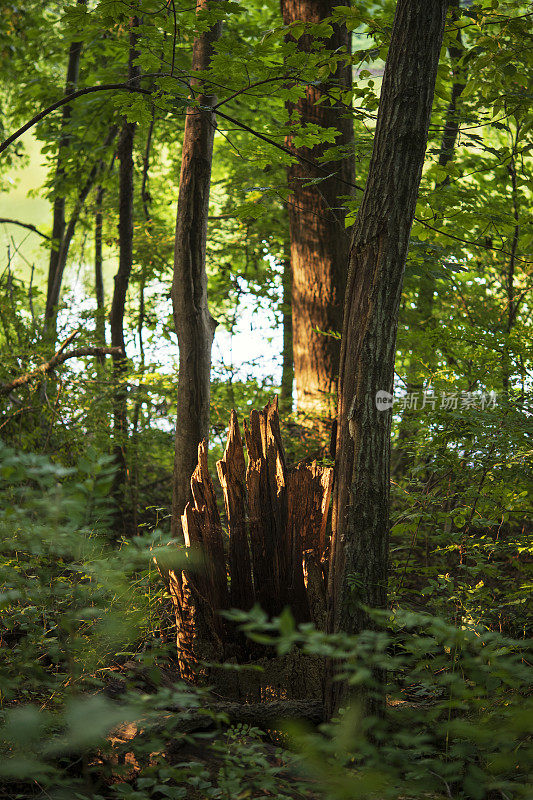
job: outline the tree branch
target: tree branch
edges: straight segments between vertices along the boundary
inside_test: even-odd
[[[83,356],[116,355],[122,354],[122,349],[115,347],[88,346],[62,352],[66,342],[52,358],[35,369],[25,374],[20,376],[9,383],[0,384],[0,397],[9,395],[14,390],[28,384],[35,379],[51,372],[70,358],[78,358]]]
[[[0,218],[0,223],[9,224],[15,225],[29,230],[50,241],[51,237],[45,234],[38,229],[32,224],[23,222],[9,218]]]
[[[139,93],[151,95],[153,90],[130,86],[125,82],[121,83],[103,84],[98,86],[88,87],[76,91],[62,98],[41,111],[4,141],[0,145],[0,153],[7,149],[8,147],[28,130],[33,127],[52,112],[78,98],[88,94],[102,91],[117,90]]]
[[[121,90],[151,95],[154,90],[131,87],[126,83],[116,83],[84,88],[68,95],[40,112],[0,144],[0,154],[28,130],[54,111],[75,99],[90,93],[112,90]],[[223,113],[217,108],[216,112],[218,116],[236,125],[241,129],[249,133],[279,150],[319,169],[327,172],[326,168],[294,152],[234,118]],[[426,227],[446,237],[468,244],[485,249],[498,251],[509,255],[504,249],[489,247],[474,241],[462,239],[442,230],[435,228],[423,220],[415,217],[416,220]],[[357,184],[339,179],[341,182],[363,192],[363,187]],[[526,259],[517,259],[527,263]]]
[[[236,125],[241,129],[251,134],[257,138],[269,144],[284,153],[296,158],[301,162],[310,164],[316,169],[323,172],[328,176],[329,170],[322,165],[317,163],[313,160],[306,157],[292,149],[286,147],[278,143],[236,119],[220,111],[217,106],[216,115]],[[338,176],[337,180],[346,185],[357,189],[362,192],[365,188],[350,181],[344,180]]]
[[[102,166],[102,160],[98,159],[94,164],[85,183],[80,190],[72,213],[60,244],[54,280],[48,296],[45,312],[45,320],[52,319],[57,310],[59,303],[63,277],[69,250],[82,209],[95,181],[99,176]],[[103,150],[110,146],[117,134],[119,129],[118,125],[112,125],[102,145]]]

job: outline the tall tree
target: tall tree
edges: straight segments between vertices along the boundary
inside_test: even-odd
[[[120,506],[123,495],[120,486],[126,482],[125,441],[127,437],[127,392],[125,382],[125,374],[127,365],[125,352],[124,323],[125,305],[133,261],[133,227],[134,169],[133,152],[136,128],[136,123],[130,121],[125,117],[123,122],[118,145],[119,171],[119,261],[118,270],[114,278],[114,288],[110,316],[111,343],[114,348],[119,348],[113,357],[115,382],[114,411],[114,445],[117,468],[115,487],[115,495]],[[138,85],[140,78],[140,68],[135,62],[139,54],[137,48],[139,17],[133,17],[130,23],[130,38],[128,72],[128,81],[130,85]]]
[[[50,316],[44,318],[48,320],[48,332],[49,340],[54,342],[56,330],[56,319],[64,273],[66,266],[69,252],[84,205],[95,183],[104,168],[102,158],[98,158],[80,188],[68,221],[65,227],[55,266],[54,282],[49,292]],[[115,139],[119,129],[117,125],[112,125],[105,138],[99,146],[104,154]]]
[[[206,246],[213,146],[216,123],[213,108],[217,99],[201,79],[193,78],[190,85],[199,92],[196,96],[197,104],[188,107],[184,133],[177,214],[172,292],[174,321],[179,347],[179,366],[172,509],[172,535],[179,535],[181,528],[181,516],[190,494],[190,479],[197,463],[199,443],[209,435],[211,350],[216,323],[209,312],[207,295]],[[193,73],[207,70],[210,65],[214,44],[221,36],[222,24],[218,22],[195,39],[191,66]],[[197,0],[197,14],[208,12],[217,0]]]
[[[511,119],[507,124],[510,142],[510,156],[507,168],[510,180],[512,215],[514,224],[510,240],[507,245],[509,249],[508,261],[504,279],[507,298],[507,312],[504,327],[504,342],[502,352],[502,385],[505,392],[509,392],[510,384],[510,374],[512,366],[509,350],[509,338],[515,322],[520,301],[516,296],[515,275],[517,250],[520,236],[520,196],[518,191],[517,174],[517,155],[522,124],[517,113],[514,120],[514,133]]]
[[[361,631],[371,623],[363,607],[385,608],[387,598],[390,474],[390,443],[391,409],[380,405],[378,392],[392,393],[398,316],[405,264],[425,154],[436,76],[446,17],[447,0],[398,0],[384,75],[369,172],[352,239],[343,328],[339,386],[336,484],[334,502],[329,594],[330,598],[330,628],[352,633]],[[328,698],[329,712],[335,710],[345,688],[332,681]]]
[[[296,103],[288,102],[287,107],[291,118],[301,126],[316,125],[323,129],[337,129],[336,145],[350,150],[350,154],[328,163],[326,172],[318,163],[329,145],[321,144],[311,148],[291,145],[300,159],[289,167],[288,178],[290,190],[289,217],[291,248],[293,334],[294,365],[298,411],[330,418],[334,416],[340,345],[337,337],[327,335],[341,331],[349,246],[349,236],[345,229],[345,212],[342,197],[350,195],[354,179],[353,124],[350,111],[339,101],[331,101],[330,94],[333,89],[348,89],[352,86],[351,65],[347,59],[340,59],[331,75],[323,82],[311,82]],[[285,25],[299,21],[316,25],[331,16],[334,7],[343,4],[332,0],[280,0]],[[329,54],[351,53],[351,36],[345,26],[334,24],[332,36],[323,43]],[[297,48],[305,53],[317,45],[311,35],[305,33],[297,41]]]
[[[65,212],[66,197],[63,183],[65,176],[65,158],[70,139],[69,127],[72,111],[71,104],[67,104],[62,108],[62,113],[54,185],[52,243],[50,252],[45,313],[45,325],[55,332],[55,319],[59,297],[56,291],[57,279],[57,270],[66,227]],[[78,82],[82,45],[82,41],[74,41],[70,43],[68,58],[65,91],[65,96],[76,90]],[[85,5],[86,0],[77,0],[77,5]]]
[[[105,191],[102,185],[97,186],[96,198],[94,240],[95,256],[94,267],[95,271],[94,278],[95,282],[96,312],[96,330],[98,343],[105,346],[105,307],[103,273],[103,200]]]
[[[294,359],[293,352],[292,290],[292,278],[290,258],[288,254],[283,260],[282,287],[282,324],[283,332],[282,355],[282,374],[280,390],[280,409],[282,413],[291,414],[293,407]]]

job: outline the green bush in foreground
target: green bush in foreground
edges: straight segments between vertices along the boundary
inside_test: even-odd
[[[312,798],[452,798],[456,800],[524,800],[533,794],[528,770],[532,761],[531,732],[533,719],[528,645],[482,630],[457,628],[436,617],[404,611],[375,615],[380,629],[355,637],[327,635],[306,624],[297,628],[288,610],[272,622],[257,608],[248,613],[232,612],[232,617],[255,640],[275,647],[281,656],[294,647],[339,663],[339,672],[352,686],[355,700],[332,722],[315,731],[285,722],[282,748],[273,748],[258,729],[228,726],[224,716],[206,707],[206,693],[177,682],[170,687],[160,668],[169,660],[155,624],[157,585],[152,563],[154,536],[112,548],[108,543],[110,462],[89,452],[77,469],[67,471],[43,459],[0,448],[0,548],[1,657],[0,799],[13,800],[38,797],[62,800],[161,800],[165,798]],[[362,713],[364,696],[381,691],[374,676],[387,672],[387,705],[380,719]],[[208,717],[210,729],[188,733],[182,724],[191,709]],[[120,672],[121,690],[113,696],[105,679],[113,666],[129,660],[133,666]],[[130,737],[119,735],[129,723]],[[176,547],[176,567],[183,563]]]

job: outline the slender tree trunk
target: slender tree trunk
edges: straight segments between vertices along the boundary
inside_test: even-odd
[[[125,455],[127,434],[127,390],[125,380],[127,368],[124,334],[124,318],[126,298],[133,261],[133,230],[134,170],[133,153],[136,125],[124,118],[118,144],[119,172],[119,263],[118,270],[114,278],[114,288],[110,316],[111,340],[112,346],[120,349],[120,353],[113,356],[115,385],[114,406],[114,449],[117,467],[114,491],[118,509],[123,507],[124,491],[120,488],[125,486],[127,481],[126,459]],[[139,17],[133,17],[131,23],[128,77],[131,84],[139,83],[140,69],[133,63],[138,56],[136,30],[140,23]],[[124,526],[124,513],[117,516],[117,524]]]
[[[216,323],[209,312],[207,296],[207,277],[205,263],[208,215],[214,135],[216,124],[215,115],[211,110],[217,99],[203,87],[198,98],[198,106],[192,106],[188,109],[185,123],[177,214],[172,295],[174,320],[179,346],[179,366],[172,510],[172,535],[181,535],[181,516],[190,494],[190,478],[197,464],[199,443],[209,435],[211,350]],[[221,22],[199,36],[194,43],[192,65],[193,72],[209,69],[214,44],[221,36]],[[197,0],[197,13],[210,7],[214,0]],[[193,79],[193,84],[198,86],[200,81]]]
[[[94,263],[95,271],[94,280],[95,278],[96,312],[96,338],[99,345],[105,346],[105,303],[103,273],[103,199],[105,191],[101,185],[97,187],[94,237],[95,247],[95,259]],[[105,358],[99,358],[99,363],[104,363]]]
[[[48,320],[48,335],[51,341],[55,340],[57,308],[59,304],[62,282],[71,243],[86,200],[100,174],[102,167],[102,160],[100,159],[93,166],[85,182],[79,192],[76,202],[64,231],[56,263],[54,283],[50,291],[52,313]],[[113,124],[102,144],[103,154],[117,135],[118,127]]]
[[[515,276],[516,256],[520,234],[519,197],[517,187],[516,153],[521,126],[517,118],[516,123],[516,142],[512,142],[512,154],[508,167],[508,171],[511,183],[512,213],[514,224],[513,233],[510,245],[510,255],[506,278],[507,310],[507,315],[504,333],[504,344],[502,356],[502,384],[504,392],[508,392],[510,385],[510,373],[512,368],[509,350],[509,338],[517,315],[519,303],[516,302],[515,291]]]
[[[147,266],[143,262],[139,288],[139,307],[137,323],[137,334],[140,356],[140,379],[136,389],[136,396],[132,416],[131,456],[131,477],[132,529],[135,536],[138,532],[139,516],[139,429],[143,423],[142,405],[143,391],[142,384],[144,380],[145,362],[145,355],[143,333],[146,313],[145,304],[145,295]],[[153,227],[153,223],[150,210],[151,197],[148,189],[149,181],[150,158],[155,119],[154,114],[148,130],[143,161],[143,169],[140,194],[147,229],[150,233]]]
[[[380,609],[386,607],[388,570],[390,435],[391,410],[378,407],[378,392],[392,392],[398,315],[405,263],[424,158],[438,63],[448,0],[398,0],[384,75],[369,173],[353,234],[345,306],[340,366],[337,447],[337,475],[334,500],[329,594],[330,604],[329,626],[332,630],[355,633],[373,625],[362,605]],[[327,698],[329,714],[337,708],[347,687],[331,681]]]
[[[290,114],[296,113],[298,124],[312,124],[339,131],[335,144],[349,148],[350,154],[341,160],[327,163],[327,173],[303,160],[291,166],[288,171],[288,180],[291,193],[289,204],[289,219],[291,246],[294,365],[298,411],[332,419],[335,413],[340,345],[338,339],[326,334],[341,332],[349,247],[349,235],[345,228],[345,210],[342,198],[351,194],[354,177],[353,123],[350,110],[327,99],[327,94],[334,88],[349,89],[352,83],[351,64],[341,64],[323,84],[314,83],[306,88],[305,96],[296,103],[287,105]],[[334,7],[340,4],[337,0],[281,0],[282,16],[286,25],[298,20],[308,23],[318,23],[331,14]],[[351,36],[344,26],[335,25],[326,47],[333,52],[340,48],[351,54]],[[330,145],[321,145],[311,149],[304,147],[295,148],[299,155],[316,162]],[[309,50],[312,43],[306,34],[299,39],[298,46],[303,51]],[[309,182],[321,178],[319,183],[306,186]]]
[[[68,147],[70,136],[67,129],[71,118],[72,108],[68,103],[62,109],[61,132],[59,140],[56,168],[53,208],[52,241],[49,262],[49,267],[47,287],[47,297],[45,309],[45,326],[55,341],[55,321],[59,299],[55,292],[56,274],[60,251],[66,227],[65,214],[65,193],[62,185],[65,175],[64,161],[65,151]],[[65,90],[65,96],[77,90],[80,62],[82,47],[82,42],[71,42],[69,49]],[[85,5],[86,0],[77,0],[77,5]]]
[[[460,115],[458,111],[458,103],[466,85],[466,72],[460,61],[464,53],[464,46],[462,38],[461,29],[457,27],[456,42],[448,48],[454,78],[439,152],[438,165],[444,168],[453,159],[460,125]],[[416,328],[422,338],[425,331],[433,325],[433,307],[437,281],[432,272],[421,276],[416,307]],[[410,459],[408,451],[410,432],[416,410],[406,409],[402,418],[392,462],[392,471],[396,477],[404,475],[409,466]],[[409,394],[419,391],[424,387],[415,379],[416,365],[413,357],[408,366],[406,389]],[[460,15],[460,0],[450,0],[451,16],[452,23],[457,23]],[[435,186],[435,192],[450,184],[449,176],[447,176]]]
[[[103,275],[103,199],[105,191],[102,186],[98,186],[96,196],[95,231],[95,291],[97,307],[97,312],[96,327],[98,343],[105,344],[105,301]]]
[[[282,285],[283,293],[282,306],[283,328],[282,371],[282,375],[280,397],[280,411],[284,414],[291,414],[293,407],[294,359],[293,358],[293,344],[292,299],[291,295],[292,289],[292,279],[290,257],[286,257],[283,263]]]

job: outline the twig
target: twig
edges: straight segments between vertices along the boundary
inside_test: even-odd
[[[61,107],[80,97],[96,92],[115,90],[151,95],[153,90],[144,89],[137,87],[130,86],[126,83],[121,83],[103,84],[98,86],[88,87],[69,94],[44,109],[35,116],[0,144],[0,153],[4,151],[11,144],[26,132],[51,113]]]
[[[453,797],[451,793],[449,785],[443,777],[437,773],[431,770],[429,770],[430,774],[431,774],[440,779],[444,784],[445,785],[448,797],[452,799],[453,800]]]
[[[9,224],[15,225],[29,230],[50,241],[51,237],[44,233],[40,231],[37,227],[32,224],[23,222],[9,218],[0,218],[0,223]]]

